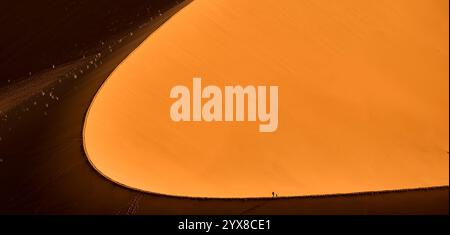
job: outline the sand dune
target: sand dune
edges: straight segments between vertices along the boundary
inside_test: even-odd
[[[174,195],[206,197],[269,197],[274,190],[281,196],[291,196],[375,191],[448,185],[448,144],[449,140],[448,1],[307,1],[288,0],[281,3],[270,1],[249,2],[234,0],[196,0],[183,9],[143,42],[113,73],[103,85],[92,103],[85,122],[84,135],[85,150],[93,166],[105,176],[120,184],[145,191]],[[279,85],[279,123],[277,131],[272,133],[257,133],[257,122],[173,122],[168,115],[173,99],[169,98],[170,89],[176,85],[191,86],[192,77],[202,76],[204,85]]]

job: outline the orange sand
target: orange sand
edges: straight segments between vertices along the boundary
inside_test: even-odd
[[[155,32],[120,65],[101,88],[91,106],[85,122],[84,137],[85,149],[93,166],[105,176],[118,183],[141,190],[173,195],[209,197],[271,197],[272,190],[282,196],[344,193],[449,185],[449,89],[449,30],[448,0],[322,1],[290,1],[195,0]],[[257,122],[172,122],[168,111],[174,100],[169,98],[170,89],[177,84],[190,87],[194,76],[202,77],[204,85],[279,85],[279,129],[272,133],[259,133]]]

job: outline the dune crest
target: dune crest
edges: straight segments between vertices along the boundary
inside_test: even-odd
[[[142,43],[111,75],[96,95],[87,115],[83,134],[85,150],[92,165],[105,176],[120,184],[145,191],[172,195],[202,197],[271,197],[272,191],[281,196],[294,196],[402,189],[448,185],[449,101],[448,0],[434,0],[361,1],[357,0],[331,1],[285,1],[195,0],[175,15]],[[202,86],[214,85],[220,87],[237,84],[255,86],[273,84],[279,87],[278,130],[270,133],[257,133],[258,122],[174,122],[170,117],[170,108],[174,100],[170,98],[170,89],[177,84],[191,87],[193,77],[203,77]]]

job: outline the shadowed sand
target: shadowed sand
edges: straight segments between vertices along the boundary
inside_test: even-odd
[[[249,2],[234,0],[196,0],[182,10],[141,44],[113,73],[103,85],[92,103],[85,122],[84,139],[85,150],[93,166],[105,176],[120,184],[140,190],[172,195],[202,197],[269,197],[273,190],[281,196],[316,195],[416,188],[448,185],[449,104],[448,99],[448,1],[293,1],[285,1],[281,4],[270,1],[260,1],[257,6]],[[173,123],[169,116],[169,109],[173,101],[169,97],[169,90],[176,85],[191,86],[192,77],[202,76],[204,85],[279,85],[279,127],[275,133],[257,133],[257,123],[202,122]]]

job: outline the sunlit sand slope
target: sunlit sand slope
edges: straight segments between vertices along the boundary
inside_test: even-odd
[[[144,41],[111,75],[95,97],[86,118],[84,132],[84,146],[89,159],[95,168],[105,176],[118,183],[141,190],[172,195],[210,197],[270,197],[273,190],[280,196],[292,196],[386,190],[448,185],[449,168],[448,151],[449,135],[448,0],[348,1],[289,1],[195,0]],[[279,86],[279,129],[271,133],[258,133],[258,122],[172,122],[169,111],[174,100],[169,97],[171,87],[178,85],[192,86],[192,77],[202,77],[203,86],[212,85],[275,85]]]

